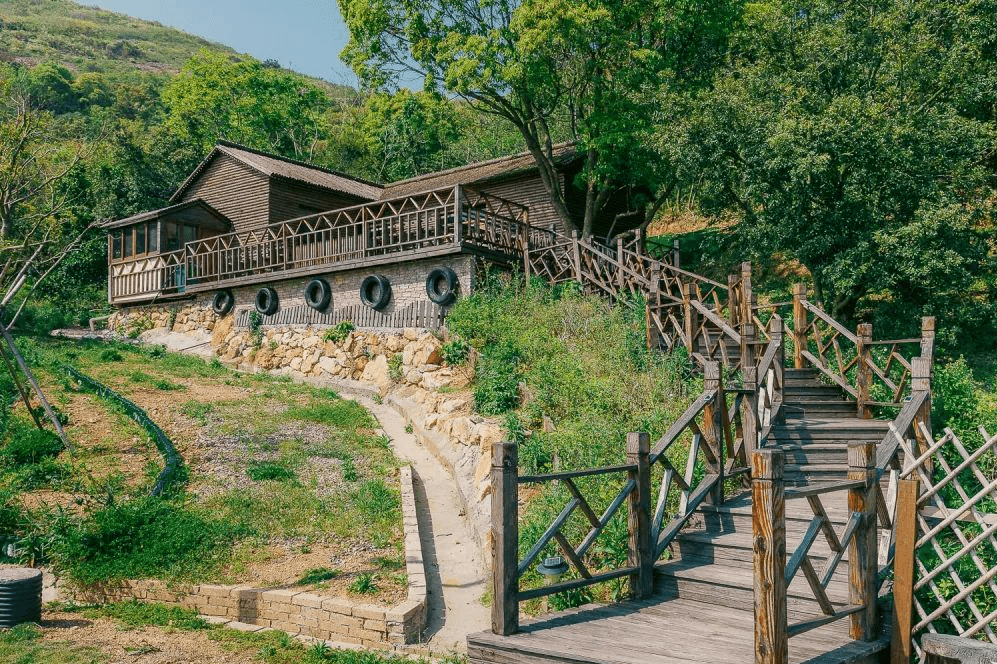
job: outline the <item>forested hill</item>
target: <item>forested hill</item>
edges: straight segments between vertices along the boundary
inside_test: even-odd
[[[131,74],[137,71],[170,74],[176,74],[185,62],[202,48],[218,53],[236,54],[231,48],[170,27],[66,0],[0,0],[0,59],[31,66],[43,62],[56,62],[76,72],[98,72],[113,75]]]

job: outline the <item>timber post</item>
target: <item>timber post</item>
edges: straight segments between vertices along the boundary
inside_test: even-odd
[[[745,363],[742,369],[744,394],[741,404],[741,423],[744,452],[748,461],[758,445],[760,426],[758,415],[758,394],[759,382],[758,369],[753,363],[749,364]]]
[[[649,433],[643,432],[630,432],[627,437],[627,463],[638,467],[628,472],[635,483],[635,487],[628,497],[628,529],[629,533],[628,562],[629,567],[635,567],[639,570],[629,577],[631,596],[636,599],[645,599],[651,596],[653,589],[653,578],[654,558],[651,539],[650,509],[650,467],[649,463],[650,441]]]
[[[921,392],[927,393],[925,401],[917,415],[915,421],[923,422],[927,431],[932,431],[931,416],[931,359],[924,357],[918,357],[911,360],[912,374],[911,385],[912,395]],[[920,427],[915,427],[915,453],[920,454],[931,446],[934,441],[924,439]],[[926,464],[929,469],[933,468],[933,463],[929,460]]]
[[[754,594],[754,660],[756,664],[788,664],[788,619],[787,610],[785,504],[783,472],[785,455],[780,449],[761,449],[751,455],[752,481],[753,578]]]
[[[574,279],[580,284],[582,283],[580,250],[579,241],[579,235],[577,230],[572,230],[571,234],[572,242],[572,255]]]
[[[491,474],[492,490],[492,554],[493,576],[492,632],[498,635],[506,636],[517,632],[519,619],[518,594],[518,447],[514,442],[501,442],[493,445]]]
[[[741,301],[742,311],[740,315],[743,323],[749,324],[753,322],[753,306],[754,302],[752,286],[752,265],[750,261],[741,262],[740,274],[741,288]]]
[[[857,417],[865,419],[872,418],[872,413],[868,405],[871,398],[870,393],[872,381],[871,352],[872,336],[872,325],[868,323],[862,323],[857,326],[856,333],[856,355]]]
[[[894,525],[896,535],[896,548],[894,562],[894,578],[893,587],[894,605],[892,621],[890,664],[910,664],[912,653],[913,589],[915,579],[914,574],[914,558],[916,551],[917,529],[917,503],[919,492],[919,479],[914,478],[899,480]]]
[[[772,393],[768,397],[774,402],[776,391],[779,393],[780,402],[785,389],[785,377],[784,373],[785,365],[784,323],[782,317],[775,313],[769,321],[769,336],[771,341],[776,343],[777,349],[776,357],[771,370],[774,375],[774,379],[770,385]],[[778,415],[780,422],[784,419],[784,414],[781,408]],[[766,380],[766,377],[759,377],[759,380]]]
[[[680,261],[680,241],[677,239],[673,240],[673,244],[671,252],[672,260],[673,267],[677,268],[681,268]]]
[[[934,350],[934,345],[936,330],[936,322],[935,317],[931,316],[922,317],[921,332],[920,357],[924,357],[929,359],[933,366]]]
[[[461,185],[455,185],[454,192],[455,207],[454,222],[454,243],[459,246],[462,242],[462,233],[461,222],[463,202],[462,189]]]
[[[730,273],[727,277],[727,284],[728,300],[727,304],[728,314],[728,319],[733,327],[739,327],[742,321],[740,315],[743,309],[740,303],[740,293],[738,287],[739,275],[736,273]]]
[[[682,284],[683,308],[684,312],[685,342],[690,358],[696,353],[695,340],[695,335],[698,328],[698,312],[692,305],[692,301],[696,299],[695,290],[695,285],[690,282]]]
[[[709,448],[718,478],[716,483],[704,500],[707,504],[721,505],[723,501],[724,459],[724,429],[722,425],[722,419],[726,414],[726,400],[724,396],[720,363],[713,361],[707,361],[704,365],[704,391],[714,393],[713,398],[705,404],[703,411],[703,422],[702,433],[705,445]]]
[[[793,286],[793,306],[794,326],[793,330],[794,348],[794,368],[799,369],[804,368],[804,363],[803,352],[806,348],[807,344],[807,313],[804,304],[806,302],[807,294],[806,285],[797,283]]]
[[[861,442],[850,442],[848,448],[848,480],[862,480],[863,486],[848,490],[848,508],[850,513],[857,513],[860,517],[859,523],[848,545],[849,565],[849,604],[864,606],[863,610],[850,615],[850,637],[855,640],[870,641],[875,639],[877,631],[877,585],[876,581],[878,557],[877,552],[877,512],[876,508],[877,480],[875,443]]]
[[[625,277],[623,269],[624,245],[623,236],[618,236],[616,246],[617,270],[617,286],[618,290],[617,294],[617,298],[619,298],[625,286]]]

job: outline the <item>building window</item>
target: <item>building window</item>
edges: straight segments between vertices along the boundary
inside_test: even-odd
[[[112,239],[112,259],[120,259],[122,256],[122,231],[120,230],[114,230],[111,235]]]

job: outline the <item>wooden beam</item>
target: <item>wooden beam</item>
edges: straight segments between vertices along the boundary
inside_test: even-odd
[[[518,464],[518,446],[512,442],[500,442],[493,446],[491,475],[492,487],[492,554],[493,576],[492,633],[505,636],[515,633],[518,629],[519,616],[518,577],[518,484],[517,480]]]
[[[754,660],[756,664],[788,664],[788,625],[785,572],[786,568],[786,544],[784,486],[783,478],[784,456],[780,449],[761,449],[752,454],[752,531],[754,544],[753,559],[754,601]]]
[[[920,480],[914,479],[899,480],[898,489],[897,507],[894,519],[894,525],[896,536],[896,552],[894,560],[894,576],[893,587],[894,607],[893,611],[890,664],[909,664],[912,656],[912,632],[914,569],[914,557],[916,552],[917,530],[917,506]]]
[[[650,441],[649,434],[645,432],[630,432],[627,438],[627,463],[636,465],[636,470],[629,472],[637,485],[628,498],[628,529],[629,533],[628,566],[638,568],[638,573],[630,575],[630,585],[631,595],[636,599],[644,599],[651,596],[653,589],[653,570],[654,560],[651,538],[650,507],[650,470],[649,461]]]
[[[876,605],[877,589],[877,567],[876,492],[875,443],[861,442],[851,442],[848,448],[848,480],[866,480],[863,487],[850,489],[848,493],[848,508],[850,512],[860,515],[859,525],[848,543],[849,565],[849,604],[866,606],[865,611],[850,615],[850,634],[852,639],[870,641],[876,639],[877,625]]]

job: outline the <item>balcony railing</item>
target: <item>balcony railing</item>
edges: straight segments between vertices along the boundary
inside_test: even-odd
[[[262,230],[221,235],[189,243],[183,249],[140,261],[113,264],[109,288],[112,302],[144,299],[254,282],[256,276],[272,274],[272,278],[289,278],[319,272],[324,268],[360,266],[370,259],[396,255],[401,259],[465,246],[519,259],[530,237],[527,207],[462,186],[455,187],[321,213],[279,223]]]

